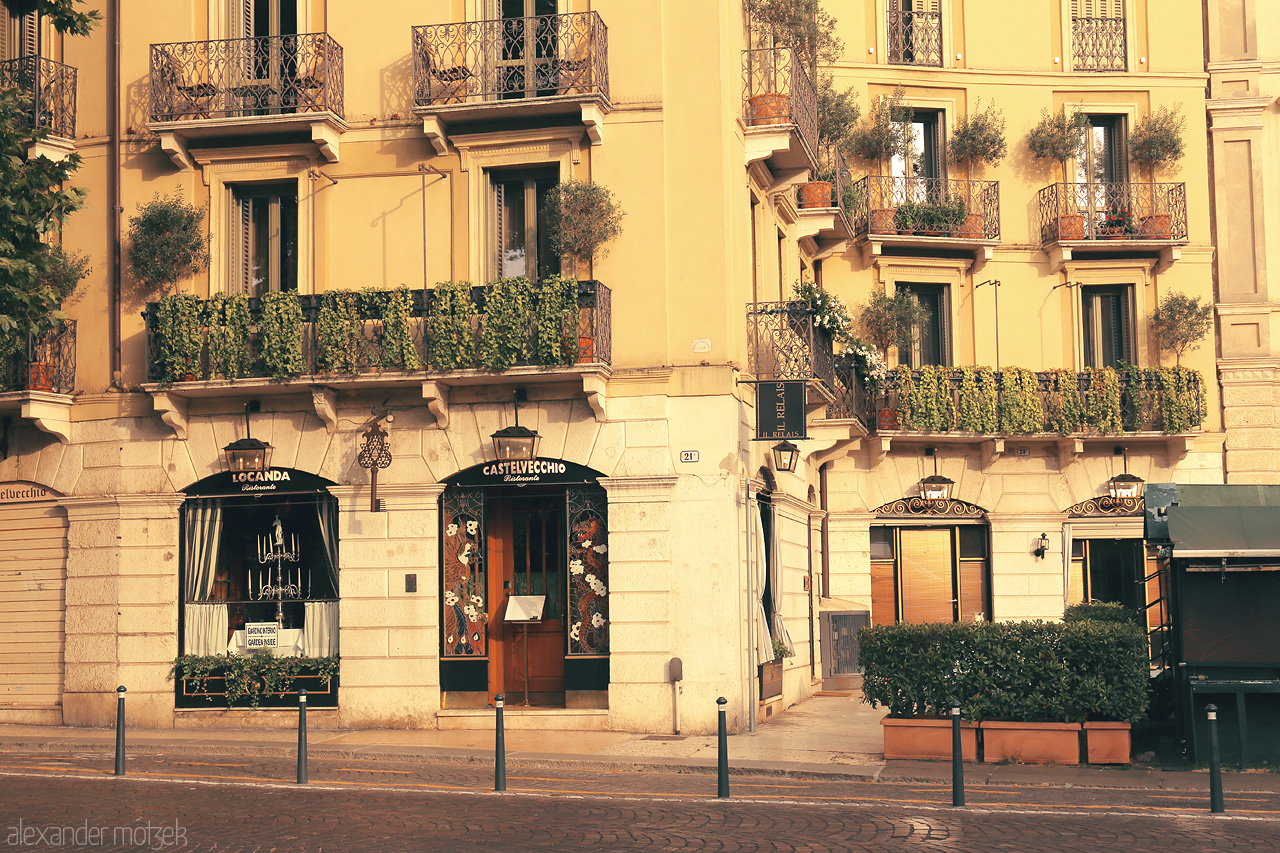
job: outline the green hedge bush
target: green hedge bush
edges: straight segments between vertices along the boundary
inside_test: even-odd
[[[1089,621],[1135,625],[1141,625],[1141,616],[1137,611],[1117,603],[1107,602],[1088,602],[1068,606],[1064,612],[1063,621],[1067,623]]]
[[[942,716],[952,696],[960,701],[962,715],[969,720],[996,719],[1018,721],[1081,722],[1087,720],[1133,721],[1144,717],[1148,702],[1148,668],[1146,638],[1139,625],[1088,620],[1065,623],[1035,622],[930,624],[924,625],[898,624],[865,628],[859,632],[859,655],[864,674],[864,700],[874,707],[885,706],[893,717]]]

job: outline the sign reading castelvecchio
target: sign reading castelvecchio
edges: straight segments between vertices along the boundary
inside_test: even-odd
[[[50,496],[49,491],[43,487],[25,482],[7,483],[0,484],[0,503],[15,503],[27,501],[43,500]]]
[[[538,484],[566,484],[595,482],[601,474],[584,466],[558,459],[539,458],[531,460],[512,460],[483,463],[461,471],[446,480],[447,485],[458,486],[492,486]]]

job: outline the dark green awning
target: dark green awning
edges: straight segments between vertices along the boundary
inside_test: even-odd
[[[1168,508],[1169,535],[1174,544],[1173,556],[1180,559],[1201,558],[1233,558],[1280,557],[1280,506],[1181,506],[1175,505]]]

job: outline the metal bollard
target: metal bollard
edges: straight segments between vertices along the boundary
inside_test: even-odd
[[[952,791],[953,807],[965,807],[963,758],[961,730],[960,703],[952,697],[949,704],[949,711],[952,723]]]
[[[506,791],[505,742],[503,714],[505,695],[500,693],[495,696],[496,723],[495,738],[495,776],[494,791]]]
[[[728,699],[720,697],[716,700],[718,707],[718,787],[717,798],[729,798],[730,794],[728,774],[727,735],[726,708]]]
[[[125,760],[125,699],[126,687],[122,685],[117,688],[118,696],[116,730],[116,742],[114,775],[121,776],[126,775]]]
[[[304,688],[298,691],[299,703],[298,743],[297,758],[297,784],[308,784],[306,713],[307,709],[307,692]]]
[[[1221,813],[1225,811],[1223,798],[1221,769],[1217,728],[1217,706],[1209,703],[1206,707],[1210,740],[1210,797],[1211,813]]]

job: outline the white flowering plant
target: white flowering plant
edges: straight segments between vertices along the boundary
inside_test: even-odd
[[[827,331],[836,344],[846,344],[850,341],[852,324],[847,307],[843,301],[813,282],[801,281],[794,285],[793,293],[795,299],[809,301],[813,326]]]
[[[875,346],[852,337],[845,345],[845,349],[836,356],[836,365],[838,370],[851,370],[861,379],[869,391],[875,391],[883,387],[890,374],[890,369],[884,356]]]

